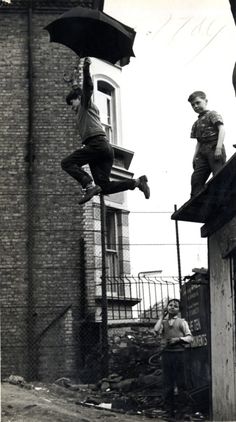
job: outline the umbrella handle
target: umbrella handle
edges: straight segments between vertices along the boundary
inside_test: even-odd
[[[64,82],[69,83],[73,82],[72,81],[72,73],[66,72],[64,72],[63,77]]]
[[[79,69],[81,61],[82,60],[83,60],[82,56],[81,56],[77,58],[77,62],[74,68],[71,72],[64,72],[63,76],[63,80],[67,83],[69,84],[70,82],[72,85],[72,87],[77,87],[80,85],[79,82]]]

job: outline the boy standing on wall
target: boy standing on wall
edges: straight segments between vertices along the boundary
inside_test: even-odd
[[[225,131],[222,117],[215,111],[211,111],[207,109],[207,105],[208,101],[204,92],[200,91],[195,91],[190,95],[188,99],[194,111],[199,115],[197,121],[193,124],[191,132],[191,138],[197,138],[197,143],[195,153],[193,159],[193,168],[194,170],[191,179],[191,196],[195,196],[203,187],[212,171],[213,177],[223,166],[226,160],[226,155],[224,145]]]

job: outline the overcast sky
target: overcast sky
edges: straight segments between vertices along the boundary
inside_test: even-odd
[[[130,231],[132,272],[135,276],[139,271],[162,270],[164,275],[178,275],[175,242],[175,223],[169,219],[176,203],[179,208],[189,199],[192,168],[192,158],[195,147],[195,141],[190,139],[191,127],[197,116],[187,101],[188,95],[195,90],[203,90],[207,92],[209,108],[217,111],[223,115],[226,132],[225,145],[228,159],[236,151],[231,144],[236,143],[235,109],[236,101],[232,83],[232,73],[235,60],[236,31],[228,0],[105,0],[104,11],[119,20],[134,28],[137,33],[134,45],[135,58],[122,70],[123,126],[123,146],[134,151],[135,155],[130,169],[138,176],[146,173],[150,179],[151,195],[150,201],[143,199],[138,191],[128,193],[129,209],[136,212],[130,214]],[[192,274],[192,268],[207,266],[206,239],[201,239],[200,232],[201,224],[180,222],[179,227],[182,275]]]

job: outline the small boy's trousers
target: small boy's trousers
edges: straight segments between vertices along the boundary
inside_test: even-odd
[[[207,180],[211,173],[213,173],[213,176],[222,168],[226,160],[226,155],[224,145],[222,151],[222,156],[218,159],[215,158],[215,150],[216,146],[208,143],[209,144],[201,144],[197,154],[195,158],[195,165],[194,170],[191,177],[191,196],[195,196],[204,186]]]
[[[178,408],[185,407],[187,403],[186,402],[186,396],[187,398],[186,389],[186,380],[185,359],[185,355],[184,351],[179,352],[175,351],[171,352],[167,351],[162,354],[162,362],[163,378],[165,390],[165,405],[172,411]],[[175,403],[175,387],[179,388],[178,389],[178,394],[177,403]]]

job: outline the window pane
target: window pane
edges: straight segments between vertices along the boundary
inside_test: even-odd
[[[96,104],[98,106],[100,113],[101,121],[106,134],[108,140],[112,143],[117,143],[116,124],[116,112],[115,95],[115,91],[114,87],[107,82],[102,80],[98,80],[97,83]]]
[[[107,121],[108,125],[111,125],[111,98],[107,98]]]
[[[106,225],[107,243],[107,249],[112,250],[117,250],[116,237],[116,218],[115,213],[112,213],[108,211],[106,214]]]
[[[108,113],[108,100],[104,94],[100,92],[98,92],[98,95],[96,103],[97,103],[97,107],[99,108],[100,114],[101,122],[105,124],[109,124],[109,121],[110,117]]]

